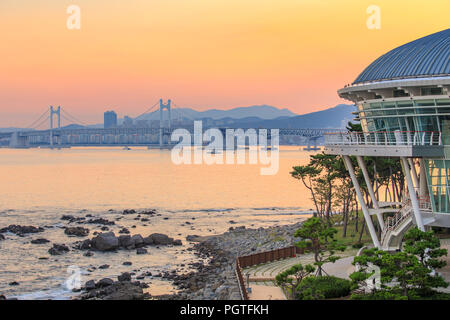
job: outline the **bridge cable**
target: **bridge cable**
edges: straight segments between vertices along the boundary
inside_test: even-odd
[[[24,127],[27,129],[33,129],[35,128],[35,124],[39,122],[45,115],[45,114],[49,113],[49,112],[48,108],[40,117],[29,125],[30,126]]]
[[[84,126],[85,126],[89,125],[85,122],[72,115],[68,112],[62,108],[61,107],[62,112],[68,117],[71,118],[71,122],[72,121],[76,124],[80,124]]]
[[[145,115],[146,114],[147,114],[156,107],[159,103],[159,101],[157,102],[147,110],[145,112],[134,118],[134,120],[136,120]]]

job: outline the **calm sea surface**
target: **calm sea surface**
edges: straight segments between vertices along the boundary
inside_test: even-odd
[[[260,168],[264,165],[174,165],[171,160],[170,151],[150,150],[139,148],[124,150],[117,148],[76,148],[60,150],[38,149],[0,149],[0,228],[13,224],[40,226],[45,228],[45,232],[19,237],[13,234],[5,234],[6,240],[0,242],[0,294],[30,299],[63,299],[72,296],[65,283],[69,275],[67,267],[74,266],[82,271],[82,283],[88,280],[116,276],[124,271],[140,273],[147,271],[154,273],[174,269],[189,270],[179,265],[195,261],[196,257],[186,250],[191,245],[184,240],[190,234],[205,235],[222,233],[230,227],[243,225],[252,228],[299,222],[307,216],[312,205],[309,193],[300,182],[290,177],[291,166],[307,163],[310,153],[301,151],[301,147],[280,147],[280,160],[278,174],[271,176],[260,175]],[[84,218],[87,214],[116,221],[116,225],[109,228],[117,234],[121,227],[128,227],[132,234],[141,233],[144,237],[154,232],[164,233],[174,238],[183,240],[183,247],[149,248],[149,255],[136,255],[135,250],[113,253],[96,253],[91,257],[84,257],[82,251],[74,250],[61,256],[52,256],[47,253],[52,244],[30,244],[31,239],[45,238],[54,243],[64,243],[69,246],[80,239],[66,236],[62,227],[68,223],[59,219],[64,213]],[[138,221],[135,215],[121,215],[123,209],[145,210],[149,208],[155,208],[161,216],[153,216],[149,222]],[[170,283],[149,277],[145,279],[152,294],[168,293],[174,291]],[[90,234],[100,230],[98,226],[82,224],[91,230]],[[122,266],[123,261],[133,261],[133,266]],[[102,264],[110,265],[109,269],[97,269]],[[16,287],[8,284],[14,281],[20,282]]]

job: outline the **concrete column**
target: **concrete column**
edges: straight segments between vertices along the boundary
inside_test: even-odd
[[[381,248],[381,245],[377,236],[369,211],[365,202],[359,183],[358,183],[350,157],[345,155],[344,157],[344,161],[348,170],[353,184],[359,201],[371,236],[372,240],[374,244],[377,248]]]
[[[427,197],[428,195],[428,191],[427,180],[426,171],[425,162],[423,158],[420,158],[420,166],[419,185],[419,196],[422,197]]]
[[[408,190],[410,197],[416,221],[418,227],[421,231],[425,231],[425,230],[421,214],[418,200],[414,187],[413,181],[411,175],[411,173],[407,159],[405,157],[401,157],[401,159],[406,179]]]
[[[411,158],[409,158],[407,159],[411,169],[413,182],[414,182],[415,188],[419,189],[419,182],[417,172],[414,164]]]
[[[377,210],[380,209],[373,188],[364,160],[362,156],[357,156],[357,160],[359,165],[361,168],[367,187],[375,209]],[[376,213],[379,224],[382,230],[384,230],[384,223],[383,216],[381,212]]]

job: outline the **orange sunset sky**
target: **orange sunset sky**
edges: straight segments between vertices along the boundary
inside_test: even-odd
[[[324,109],[340,103],[348,103],[337,96],[336,90],[353,81],[366,66],[380,55],[397,46],[423,36],[448,28],[450,24],[450,0],[408,1],[362,0],[139,0],[0,0],[0,126],[27,126],[50,105],[61,105],[72,114],[90,123],[102,123],[104,110],[114,109],[120,117],[126,115],[135,116],[143,112],[160,98],[171,98],[179,106],[203,110],[211,108],[225,109],[258,104],[268,104],[301,114]],[[69,30],[66,25],[67,7],[76,3],[81,9],[81,30]],[[378,5],[381,9],[381,30],[369,30],[365,24],[369,15],[365,12],[369,5]]]

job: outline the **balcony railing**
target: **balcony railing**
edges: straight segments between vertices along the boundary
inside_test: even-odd
[[[370,145],[403,146],[442,146],[442,132],[426,131],[394,131],[392,132],[384,131],[378,132],[358,132],[336,133],[325,133],[325,145]]]

